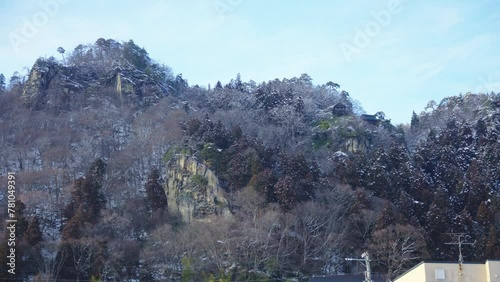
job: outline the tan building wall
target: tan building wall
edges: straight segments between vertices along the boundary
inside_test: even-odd
[[[487,261],[486,264],[487,279],[486,282],[500,282],[500,261]]]
[[[399,277],[394,280],[396,282],[413,282],[422,281],[423,277],[425,280],[425,263],[422,262]]]
[[[412,269],[394,280],[396,282],[500,282],[500,261],[488,261],[485,263],[467,263],[463,264],[461,270],[458,263],[423,262],[416,266]]]

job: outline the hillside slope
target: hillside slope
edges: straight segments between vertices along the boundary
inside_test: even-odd
[[[466,260],[500,259],[500,109],[492,102],[500,100],[500,94],[466,94],[447,98],[439,103],[430,102],[426,111],[413,116],[411,125],[393,125],[382,112],[366,116],[359,104],[337,84],[313,85],[308,75],[259,83],[241,81],[239,75],[224,86],[219,81],[213,87],[190,86],[180,73],[174,76],[170,68],[156,62],[132,41],[120,43],[110,39],[99,39],[93,44],[77,46],[63,64],[53,58],[37,60],[25,81],[16,79],[0,96],[0,179],[7,184],[7,172],[15,173],[17,202],[19,275],[55,278],[167,280],[217,278],[239,280],[292,277],[361,271],[355,265],[344,261],[344,257],[356,256],[368,250],[374,259],[374,270],[393,277],[423,259],[457,260],[459,250],[445,243],[453,239],[446,233],[466,233],[475,246],[464,250]],[[6,255],[1,255],[0,266],[6,267]],[[0,204],[7,206],[7,196],[1,195]],[[7,244],[3,241],[0,252],[7,254]],[[189,160],[190,166],[180,165],[181,160]],[[0,217],[5,220],[8,214],[3,210]]]

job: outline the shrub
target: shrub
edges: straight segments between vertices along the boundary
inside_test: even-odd
[[[204,186],[208,185],[208,179],[206,177],[197,174],[191,177],[191,182],[195,185],[200,186]]]

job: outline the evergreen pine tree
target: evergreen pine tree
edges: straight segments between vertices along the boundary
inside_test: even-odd
[[[486,245],[484,249],[484,254],[486,259],[489,259],[496,258],[500,257],[500,238],[499,233],[493,224],[491,224],[489,229],[488,232],[486,243]]]
[[[291,209],[295,204],[298,201],[296,193],[296,189],[295,184],[292,178],[288,176],[286,176],[279,179],[274,186],[274,191],[280,205],[286,209]]]
[[[300,95],[295,106],[295,109],[298,114],[303,115],[305,114],[305,104],[303,99]]]
[[[426,232],[426,239],[428,248],[431,254],[432,259],[448,260],[451,259],[450,251],[450,247],[444,244],[450,240],[446,234],[446,233],[451,231],[450,217],[448,213],[449,209],[447,204],[446,195],[444,192],[439,191],[434,195],[434,199],[425,216],[425,223],[423,226]]]
[[[73,239],[79,239],[81,236],[81,227],[83,227],[85,221],[84,220],[83,216],[82,207],[80,207],[72,217],[66,223],[61,233],[62,239],[64,241],[70,240]]]
[[[153,168],[149,174],[145,187],[147,195],[149,207],[152,213],[158,210],[165,209],[168,204],[167,198],[164,190],[160,182],[160,177],[159,172],[157,168]]]
[[[17,220],[16,225],[16,232],[17,238],[23,238],[25,234],[28,227],[28,222],[25,217],[24,215],[24,211],[26,208],[25,204],[20,200],[16,200],[15,203],[15,209],[14,207],[15,213],[15,219]]]
[[[80,187],[76,187],[75,192],[77,206],[82,208],[82,214],[83,220],[93,223],[96,222],[99,215],[101,209],[104,208],[105,202],[104,196],[101,191],[102,186],[102,182],[105,171],[106,165],[101,159],[97,159],[91,166],[84,179]]]
[[[475,133],[476,142],[478,146],[482,146],[486,144],[487,142],[487,134],[488,132],[486,123],[485,123],[484,119],[479,119],[476,124],[475,128],[476,134]]]
[[[89,170],[84,177],[75,180],[73,191],[71,193],[71,201],[65,209],[64,214],[68,221],[64,227],[63,232],[63,238],[72,238],[79,237],[80,226],[86,223],[93,224],[97,222],[102,208],[104,208],[105,202],[104,196],[101,191],[103,177],[105,172],[106,165],[101,159],[97,159],[91,166]]]
[[[26,241],[32,246],[36,245],[42,241],[42,233],[40,229],[39,221],[37,215],[30,220],[27,229],[25,236]]]
[[[375,228],[375,230],[380,230],[386,228],[391,225],[393,225],[397,223],[396,218],[396,216],[393,209],[389,203],[387,203],[382,211],[376,221]]]
[[[5,76],[2,74],[0,74],[0,94],[1,94],[5,91],[6,81]]]
[[[241,76],[240,73],[238,73],[235,80],[234,81],[234,86],[233,86],[235,90],[242,91],[243,93],[244,89],[243,84],[241,80]]]
[[[412,117],[411,120],[411,128],[412,130],[416,130],[419,126],[420,122],[420,120],[417,114],[413,111]]]

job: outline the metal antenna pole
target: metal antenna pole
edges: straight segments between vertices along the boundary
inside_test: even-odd
[[[362,258],[366,259],[365,260],[366,265],[365,280],[367,282],[372,282],[371,275],[370,261],[369,257],[369,254],[370,253],[366,252],[362,254]]]
[[[463,261],[462,248],[462,243],[461,239],[460,241],[461,237],[460,235],[458,244],[459,248],[459,264],[463,264],[464,260]]]
[[[459,269],[462,270],[462,266],[464,262],[463,256],[462,253],[462,245],[474,245],[475,243],[476,242],[473,243],[463,242],[461,238],[467,235],[464,233],[446,233],[449,235],[453,236],[456,241],[452,242],[444,243],[447,245],[458,245],[459,249],[459,261],[458,259],[459,265]]]
[[[346,261],[360,261],[363,266],[365,266],[366,270],[364,273],[365,274],[365,278],[364,282],[373,282],[373,280],[371,278],[371,273],[370,262],[369,253],[367,252],[365,252],[361,255],[362,259],[354,258],[345,258]],[[364,265],[363,263],[364,261]]]

